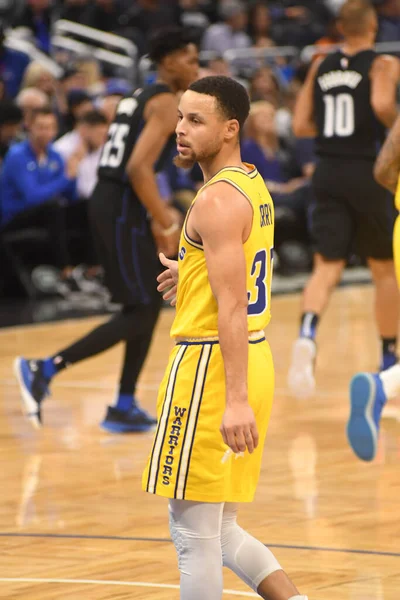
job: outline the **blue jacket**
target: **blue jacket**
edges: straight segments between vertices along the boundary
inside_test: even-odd
[[[76,199],[76,181],[69,179],[64,175],[65,167],[62,157],[49,145],[46,162],[39,164],[28,139],[11,147],[4,159],[0,181],[1,219],[1,225],[4,226],[18,214],[38,205],[44,204],[52,199],[62,195],[70,199]]]
[[[18,94],[25,70],[30,61],[29,57],[24,53],[8,48],[4,48],[0,53],[0,77],[4,82],[7,95],[13,98]]]

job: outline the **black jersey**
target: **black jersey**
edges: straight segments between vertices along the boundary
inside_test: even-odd
[[[108,138],[103,149],[99,164],[98,175],[100,180],[106,179],[122,182],[127,181],[126,174],[126,167],[136,142],[145,124],[144,113],[147,102],[156,95],[164,93],[172,93],[168,86],[156,83],[135,91],[133,95],[122,99],[118,105],[115,118],[109,129]],[[161,170],[166,160],[171,154],[175,141],[175,135],[173,133],[165,146],[155,166],[156,171]]]
[[[370,72],[372,64],[378,54],[373,50],[366,50],[349,57],[339,50],[327,56],[319,67],[315,81],[314,92],[314,98],[315,116],[318,130],[317,139],[317,154],[325,156],[337,156],[367,158],[375,159],[385,137],[385,128],[376,117],[371,104],[371,91]]]

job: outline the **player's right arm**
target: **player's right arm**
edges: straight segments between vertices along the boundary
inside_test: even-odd
[[[388,128],[392,127],[398,115],[397,102],[397,88],[400,76],[400,62],[397,58],[392,56],[383,55],[376,58],[372,66],[370,75],[371,83],[371,104],[375,114],[379,121]]]
[[[155,165],[170,136],[174,133],[177,120],[177,108],[176,97],[172,94],[166,93],[157,96],[149,102],[145,125],[135,145],[127,165],[127,173],[133,189],[157,225],[161,232],[171,232],[167,236],[165,250],[167,254],[174,254],[177,249],[179,238],[179,224],[173,213],[161,198],[156,180]]]
[[[318,59],[313,62],[308,71],[306,79],[299,93],[296,103],[293,118],[292,126],[295,136],[299,138],[306,137],[315,137],[317,134],[317,129],[314,116],[314,89],[316,76],[322,59]]]
[[[248,401],[247,376],[248,370],[248,332],[247,309],[248,305],[246,267],[243,245],[251,227],[252,217],[252,208],[241,193],[227,183],[219,182],[206,189],[198,199],[191,213],[191,225],[202,240],[211,288],[218,305],[218,332],[221,351],[224,363],[226,391],[226,405],[221,430],[224,441],[233,452],[253,451],[258,445],[258,435],[254,413]]]
[[[389,190],[395,195],[400,173],[400,116],[398,116],[396,121],[385,142],[378,156],[374,169],[374,175],[376,179],[381,185]]]

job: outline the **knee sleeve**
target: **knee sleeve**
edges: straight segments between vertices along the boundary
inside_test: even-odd
[[[222,520],[221,539],[223,561],[223,565],[227,567],[234,572],[250,587],[256,592],[260,584],[264,579],[277,570],[281,570],[281,566],[269,549],[238,526],[236,521],[237,515],[237,510],[236,505],[232,505],[226,504]]]
[[[181,600],[221,600],[223,588],[221,542],[220,535],[221,521],[223,504],[207,504],[176,500],[171,500],[169,505],[170,527],[171,536],[178,556],[178,563],[181,576]]]

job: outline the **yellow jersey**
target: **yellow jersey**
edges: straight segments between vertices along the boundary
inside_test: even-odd
[[[221,170],[201,188],[194,199],[186,217],[181,236],[178,259],[179,279],[177,296],[176,315],[171,331],[171,337],[188,338],[205,338],[218,336],[218,307],[209,282],[207,268],[202,244],[188,237],[186,225],[191,209],[199,196],[204,189],[220,181],[230,184],[242,193],[253,207],[253,220],[250,235],[243,245],[247,272],[248,308],[248,332],[264,330],[270,320],[271,288],[274,234],[274,209],[272,200],[263,179],[253,165],[246,165],[252,171],[248,172],[240,167],[227,167]]]
[[[400,178],[399,176],[395,198],[395,206],[398,212],[399,210],[400,212]]]

